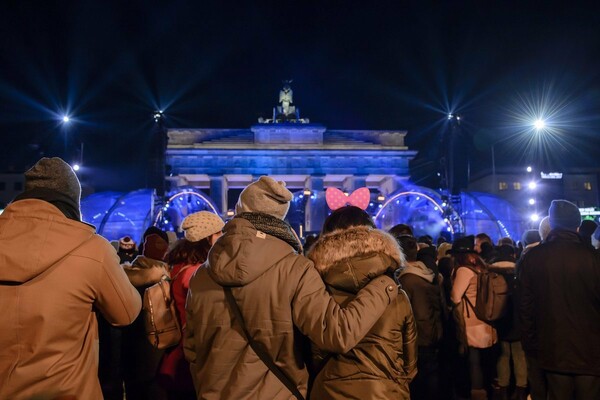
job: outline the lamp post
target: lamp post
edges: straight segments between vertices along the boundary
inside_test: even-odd
[[[63,158],[64,160],[68,160],[69,156],[68,151],[68,126],[70,125],[71,119],[68,115],[67,116],[66,114],[61,117],[63,133],[64,135],[64,143]]]
[[[514,137],[514,135],[510,135],[494,142],[491,146],[492,169],[492,173],[494,189],[494,193],[496,193],[497,189],[496,167],[495,158],[495,146],[498,144]]]
[[[163,110],[158,110],[153,113],[153,118],[156,123],[152,132],[151,147],[149,157],[149,179],[150,187],[154,187],[158,196],[160,197],[164,196],[166,188],[165,180],[166,170],[165,171],[166,152],[168,140],[164,122],[165,116]]]

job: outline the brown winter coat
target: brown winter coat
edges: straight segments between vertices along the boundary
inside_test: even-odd
[[[408,384],[416,374],[417,348],[417,334],[416,325],[408,298],[404,292],[400,290],[400,295],[390,305],[364,338],[351,350],[343,354],[330,355],[323,366],[323,352],[315,348],[315,363],[323,367],[315,380],[311,394],[311,399],[410,399]],[[322,237],[316,242],[308,255],[322,275],[327,287],[339,304],[345,307],[369,281],[391,267],[395,269],[404,263],[404,257],[395,239],[384,232],[363,227],[358,227],[333,232]]]
[[[140,296],[130,284],[119,263],[115,249],[103,238],[95,234],[93,227],[67,218],[54,206],[42,200],[28,199],[14,202],[8,206],[0,217],[0,306],[2,310],[2,327],[0,331],[0,399],[50,399],[62,396],[93,400],[102,398],[98,377],[98,337],[95,311],[99,311],[112,325],[127,325],[135,319],[141,308]]]
[[[222,285],[230,286],[251,335],[265,346],[272,358],[296,384],[301,392],[306,396],[308,375],[296,329],[327,351],[341,353],[349,351],[366,334],[397,295],[396,287],[391,279],[384,276],[372,280],[345,309],[341,308],[327,292],[320,276],[309,260],[295,252],[289,244],[273,236],[257,231],[248,220],[236,217],[224,226],[224,234],[211,249],[207,264],[199,269],[191,280],[186,307],[187,315],[187,327],[184,343],[186,358],[190,360],[199,399],[293,399],[292,395],[286,388],[268,369],[250,347],[224,296]]]

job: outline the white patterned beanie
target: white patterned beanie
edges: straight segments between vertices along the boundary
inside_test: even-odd
[[[199,241],[221,231],[224,226],[224,222],[217,214],[206,211],[201,211],[189,215],[183,219],[181,227],[184,231],[185,239],[191,242],[199,242]]]

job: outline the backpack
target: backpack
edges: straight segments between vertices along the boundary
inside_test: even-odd
[[[142,309],[146,336],[155,349],[165,349],[177,345],[182,338],[181,329],[176,310],[174,298],[172,294],[171,282],[175,280],[179,274],[189,267],[184,267],[170,280],[168,276],[164,274],[159,282],[145,289],[142,304]]]
[[[489,270],[479,271],[475,269],[467,267],[477,274],[477,293],[475,305],[474,306],[465,294],[464,298],[473,310],[478,319],[487,323],[492,323],[502,318],[507,311],[508,295],[508,286],[504,277],[499,273]]]

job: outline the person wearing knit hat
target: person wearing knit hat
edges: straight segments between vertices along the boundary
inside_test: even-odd
[[[538,230],[532,229],[524,232],[521,238],[521,244],[523,247],[521,254],[521,256],[525,254],[530,250],[539,244],[542,240],[540,232],[545,232],[545,237],[550,232],[550,228],[548,222],[548,216],[541,220],[545,222],[542,229],[542,223],[540,223],[540,227]]]
[[[541,241],[541,238],[539,233],[538,230],[533,229],[529,229],[524,232],[521,238],[522,245],[526,247],[531,244],[536,243]]]
[[[580,398],[600,399],[600,348],[597,344],[600,340],[600,299],[597,294],[600,287],[600,254],[584,241],[577,231],[581,222],[581,215],[576,205],[566,200],[552,200],[549,210],[549,224],[552,229],[540,244],[525,254],[519,262],[518,277],[522,345],[528,359],[529,369],[538,372],[530,374],[531,394],[533,398],[570,399]]]
[[[224,224],[223,220],[216,214],[208,211],[201,211],[186,216],[182,222],[181,228],[184,232],[184,238],[177,241],[167,254],[166,261],[171,268],[171,288],[177,314],[182,327],[187,327],[187,317],[185,309],[186,300],[189,293],[190,281],[192,277],[205,261],[213,245],[221,235]],[[195,399],[196,395],[189,367],[189,363],[185,360],[183,348],[183,340],[177,346],[170,351],[163,361],[157,375],[157,379],[167,390],[170,399]],[[186,330],[182,330],[182,338]]]
[[[135,258],[138,254],[135,241],[129,236],[125,236],[120,238],[118,242],[118,246],[117,253],[120,259],[121,264],[126,262],[131,263]]]
[[[210,249],[207,260],[195,273],[189,283],[189,292],[185,303],[187,323],[184,335],[184,351],[196,384],[198,398],[211,397],[210,393],[225,393],[227,398],[285,399],[306,397],[309,376],[306,364],[296,362],[304,344],[295,333],[300,332],[319,347],[338,353],[345,353],[354,347],[370,330],[388,307],[396,303],[399,290],[394,280],[386,275],[376,276],[341,307],[326,289],[322,279],[312,262],[303,256],[301,243],[291,226],[284,220],[289,208],[292,195],[283,182],[264,176],[246,187],[241,193],[235,209],[235,216],[222,227],[223,234]],[[240,330],[244,325],[248,332],[286,373],[294,383],[294,391],[273,375],[266,366],[256,359],[256,354],[248,349],[247,340],[240,340]],[[222,225],[201,226],[200,235],[185,221],[186,237],[196,238],[209,234]],[[243,316],[243,322],[236,317],[236,307]]]
[[[577,231],[581,223],[581,215],[578,207],[574,204],[566,200],[552,200],[549,210],[549,221],[551,229],[561,229]]]
[[[213,235],[220,233],[224,226],[223,220],[217,215],[211,212],[205,211],[200,211],[186,216],[182,222],[181,227],[184,232],[185,239],[191,242],[198,242],[205,238],[209,238],[213,239]],[[210,240],[212,245],[215,240]]]
[[[25,179],[24,192],[16,197],[14,201],[33,198],[46,201],[58,208],[66,217],[77,221],[81,220],[80,202],[81,194],[81,186],[77,176],[69,164],[57,157],[49,158],[44,157],[37,162],[32,168],[25,172]]]
[[[245,213],[258,213],[267,214],[283,220],[286,216],[293,196],[291,192],[286,188],[285,182],[277,181],[270,177],[266,176],[261,176],[258,180],[247,186],[241,193],[235,208],[235,215]]]
[[[540,236],[540,240],[542,241],[546,240],[547,237],[551,230],[550,224],[549,221],[549,216],[546,216],[540,220],[540,223],[538,228],[538,232]]]
[[[124,326],[132,323],[141,311],[141,297],[129,281],[120,264],[115,249],[107,240],[96,233],[94,227],[81,222],[79,205],[81,193],[79,181],[70,166],[59,158],[42,158],[25,173],[25,190],[8,205],[0,216],[0,257],[2,264],[0,271],[0,303],[4,307],[2,331],[0,335],[0,399],[66,398],[103,399],[98,366],[98,319],[109,321],[111,326]],[[111,348],[104,342],[100,346],[101,360]]]
[[[164,238],[157,234],[150,234],[145,238],[143,251],[142,255],[148,258],[155,260],[163,261],[163,260],[168,248],[168,242],[164,240]]]
[[[144,243],[147,237],[151,234],[156,234],[158,235],[164,240],[168,243],[170,243],[168,233],[153,225],[147,228],[144,232],[140,243],[138,247],[138,250],[139,254],[143,254]]]

